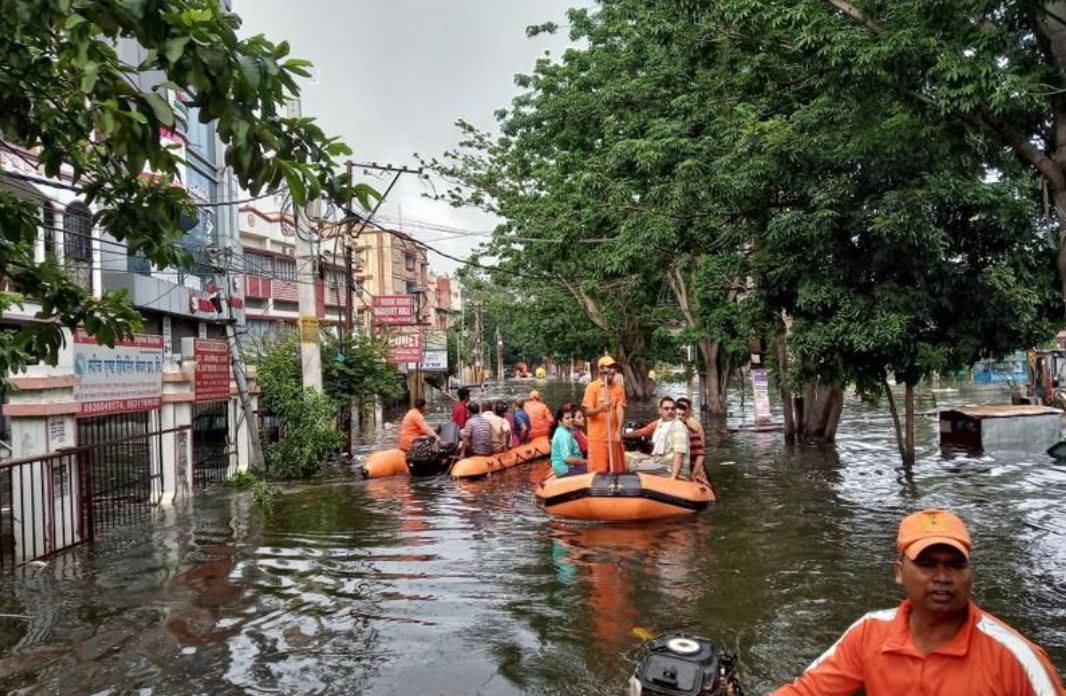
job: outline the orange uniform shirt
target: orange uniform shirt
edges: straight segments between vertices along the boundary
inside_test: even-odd
[[[436,434],[435,432],[426,422],[423,415],[418,409],[412,408],[407,413],[402,420],[400,428],[400,432],[399,441],[397,447],[405,452],[409,450],[415,440],[423,436]]]
[[[529,435],[531,439],[543,436],[547,436],[554,421],[554,418],[549,407],[542,402],[531,399],[525,402],[523,409],[530,418],[531,425]]]
[[[614,409],[620,406],[626,409],[627,403],[624,388],[616,381],[612,382],[610,386],[606,387],[602,380],[596,380],[587,385],[581,405],[587,409],[600,407],[604,403],[605,395],[613,410],[586,417],[588,439],[593,440],[607,440],[608,429],[607,425],[608,413],[610,413],[612,433],[618,433],[621,424],[615,422],[616,416]],[[612,436],[612,440],[617,440],[616,436]]]
[[[867,696],[1066,696],[1060,678],[1045,652],[1005,624],[971,602],[969,619],[952,640],[924,656],[914,647],[909,628],[910,604],[909,599],[896,608],[867,614],[848,629],[841,639],[813,663],[798,680],[773,692],[770,696],[850,696],[863,687]]]

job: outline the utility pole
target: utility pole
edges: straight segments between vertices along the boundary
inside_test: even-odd
[[[477,384],[483,384],[484,378],[482,334],[482,302],[476,299],[473,304],[475,315],[475,349],[474,382]]]
[[[352,234],[355,225],[350,223],[345,226],[344,245],[344,257],[346,284],[345,295],[345,319],[342,325],[351,336],[355,336],[354,313],[354,291],[355,287],[353,249],[355,239]],[[350,183],[352,179],[354,163],[349,160],[346,164],[346,169]],[[350,207],[352,202],[348,201]]]
[[[303,215],[308,223],[301,232],[300,211],[294,203],[293,209],[296,243],[299,320],[299,329],[303,386],[321,392],[323,389],[316,292],[317,286],[317,258],[314,252],[311,221],[317,219],[321,201],[317,199],[308,202]]]
[[[266,474],[266,469],[260,435],[257,409],[252,407],[248,386],[246,372],[236,332],[236,318],[229,300],[229,293],[232,287],[228,269],[222,276],[224,292],[219,292],[220,298],[224,304],[228,319],[224,322],[232,369],[240,403],[247,423],[250,445],[249,467],[252,474],[260,476]],[[229,253],[227,249],[225,269],[230,268]]]
[[[307,224],[305,229],[301,232],[300,211],[294,200],[293,205],[293,222],[296,241],[297,280],[298,284],[299,333],[301,350],[302,380],[303,386],[321,392],[323,388],[322,379],[319,328],[316,297],[317,263],[312,241],[312,221],[320,217],[320,200],[316,198],[306,203],[304,214]],[[303,114],[299,97],[286,102],[286,112],[289,117],[299,117]]]
[[[497,364],[496,368],[498,381],[503,381],[504,377],[503,354],[503,343],[499,327],[497,324],[496,331],[496,360]]]

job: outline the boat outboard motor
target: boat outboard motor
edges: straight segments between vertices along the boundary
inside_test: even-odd
[[[648,642],[645,646],[646,653],[640,661],[630,681],[629,696],[745,696],[736,674],[735,655],[717,646],[707,639],[679,634],[668,634]]]
[[[440,474],[446,472],[459,447],[459,435],[458,430],[454,423],[448,422],[439,427],[440,444],[435,437],[427,436],[416,439],[412,445],[407,455],[407,464],[410,474],[414,476],[427,476]]]
[[[650,438],[644,437],[639,438],[628,438],[623,441],[623,447],[626,451],[641,452],[645,454],[651,454],[653,448],[653,444]],[[637,429],[638,425],[631,421],[626,421],[623,430],[626,434]]]

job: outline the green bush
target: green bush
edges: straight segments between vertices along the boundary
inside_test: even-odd
[[[280,441],[265,446],[265,455],[269,477],[281,479],[305,478],[313,475],[327,456],[342,446],[343,440],[334,423],[337,404],[326,394],[303,388],[301,380],[299,339],[293,332],[282,336],[276,341],[264,348],[257,361],[257,373],[261,391],[260,399],[265,407],[278,419],[281,431]]]

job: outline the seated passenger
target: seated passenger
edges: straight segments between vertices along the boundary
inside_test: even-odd
[[[491,424],[480,414],[480,408],[476,402],[470,402],[467,407],[470,414],[465,426],[460,432],[462,439],[464,456],[493,454],[492,437],[493,433]]]
[[[691,402],[688,398],[683,397],[676,400],[677,419],[687,426],[690,436],[689,447],[690,445],[689,457],[691,468],[692,479],[705,483],[709,483],[704,463],[705,459],[706,440],[702,424],[692,413]]]
[[[560,408],[556,413],[551,435],[551,464],[553,472],[558,478],[574,475],[587,473],[587,460],[583,457],[576,441],[572,433],[573,417],[571,410]]]
[[[670,397],[663,397],[659,402],[660,418],[647,424],[643,427],[623,434],[624,439],[651,437],[653,445],[652,453],[648,456],[632,452],[626,453],[627,461],[631,463],[630,470],[661,474],[669,472],[670,478],[678,478],[689,457],[689,433],[687,427],[676,418],[676,409],[674,400]]]
[[[482,412],[485,418],[489,421],[493,428],[493,448],[494,452],[502,452],[508,450],[511,445],[511,431],[510,426],[505,417],[506,411],[506,405],[501,400],[494,403],[487,403],[482,406]]]
[[[530,441],[531,422],[529,417],[524,408],[525,400],[521,398],[515,398],[514,420],[516,428],[513,432],[517,437],[519,445]]]
[[[586,423],[586,419],[583,407],[579,404],[573,404],[570,409],[573,416],[573,422],[572,433],[581,451],[583,457],[588,458],[588,439],[585,431]]]

